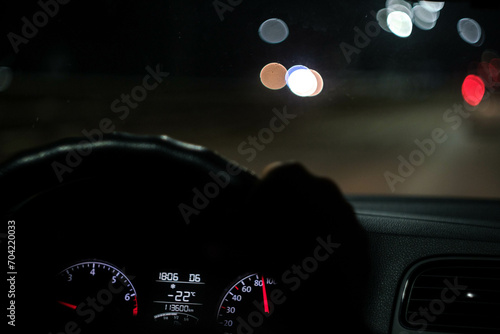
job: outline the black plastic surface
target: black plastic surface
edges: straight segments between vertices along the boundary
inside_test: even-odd
[[[498,257],[500,253],[500,218],[497,214],[500,207],[500,201],[490,200],[484,201],[460,199],[404,198],[378,197],[369,196],[365,197],[356,196],[349,198],[357,213],[358,218],[368,233],[372,268],[369,280],[368,294],[366,298],[364,317],[372,332],[377,334],[400,333],[392,331],[392,322],[395,316],[395,303],[399,297],[404,274],[414,264],[422,260],[437,257],[457,256]],[[473,218],[476,213],[479,219]]]

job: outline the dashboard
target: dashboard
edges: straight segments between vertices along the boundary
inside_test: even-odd
[[[362,196],[344,197],[331,181],[310,175],[300,166],[293,164],[280,168],[261,179],[251,172],[203,148],[175,141],[171,138],[115,134],[92,146],[92,152],[64,174],[56,174],[55,163],[74,162],[72,152],[82,152],[91,147],[77,139],[70,139],[17,156],[0,168],[2,220],[9,226],[6,238],[16,237],[13,261],[16,265],[14,318],[19,328],[54,333],[94,333],[116,331],[127,333],[294,333],[329,329],[333,332],[398,333],[427,332],[492,333],[498,330],[494,322],[487,328],[442,326],[435,320],[423,328],[421,318],[405,322],[405,311],[410,303],[408,285],[421,263],[458,262],[460,267],[483,271],[485,280],[499,280],[500,236],[500,206],[498,201],[455,199],[389,198]],[[479,294],[481,283],[467,282],[460,300],[484,303],[484,296],[497,293],[499,289],[493,286],[487,294]],[[500,304],[495,300],[488,300],[492,306],[482,314],[492,320]]]

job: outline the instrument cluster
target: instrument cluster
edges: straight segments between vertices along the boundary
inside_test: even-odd
[[[164,269],[135,273],[103,260],[94,259],[77,262],[61,270],[54,279],[52,289],[54,298],[50,302],[49,313],[53,315],[49,330],[53,333],[98,333],[100,328],[115,328],[126,331],[136,327],[147,328],[153,332],[172,332],[196,329],[230,334],[237,333],[250,333],[258,328],[265,327],[265,320],[272,315],[276,306],[286,301],[286,291],[281,280],[269,273],[249,272],[233,277],[227,277],[228,271],[218,272],[207,270]]]

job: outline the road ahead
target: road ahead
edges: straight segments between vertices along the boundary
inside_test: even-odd
[[[333,178],[345,193],[358,194],[432,195],[443,196],[500,197],[500,119],[486,115],[498,113],[498,101],[493,99],[467,117],[468,111],[456,108],[464,103],[452,94],[436,95],[424,101],[399,101],[393,104],[353,97],[354,104],[329,102],[337,92],[325,89],[318,103],[266,90],[241,98],[233,91],[220,91],[223,87],[209,81],[190,84],[190,90],[186,90],[186,82],[172,81],[152,93],[123,119],[111,109],[112,102],[137,83],[135,79],[109,78],[103,83],[90,77],[73,80],[63,79],[47,82],[45,78],[20,78],[14,81],[12,87],[0,97],[0,161],[4,160],[16,152],[70,136],[81,136],[83,130],[89,131],[97,127],[103,118],[111,119],[116,130],[144,134],[165,134],[180,140],[205,146],[259,173],[270,162],[294,160],[302,163],[315,173]]]

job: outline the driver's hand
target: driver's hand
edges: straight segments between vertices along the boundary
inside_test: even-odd
[[[338,333],[357,332],[363,333],[363,319],[359,319],[363,305],[363,294],[369,268],[367,240],[364,230],[359,223],[352,208],[333,181],[312,175],[302,165],[295,163],[276,163],[267,167],[250,197],[247,210],[249,223],[255,226],[253,238],[257,241],[262,263],[272,262],[273,269],[281,280],[287,301],[277,308],[276,316],[270,317],[269,322],[275,333],[281,333],[325,331],[325,323],[331,324],[329,331]]]

